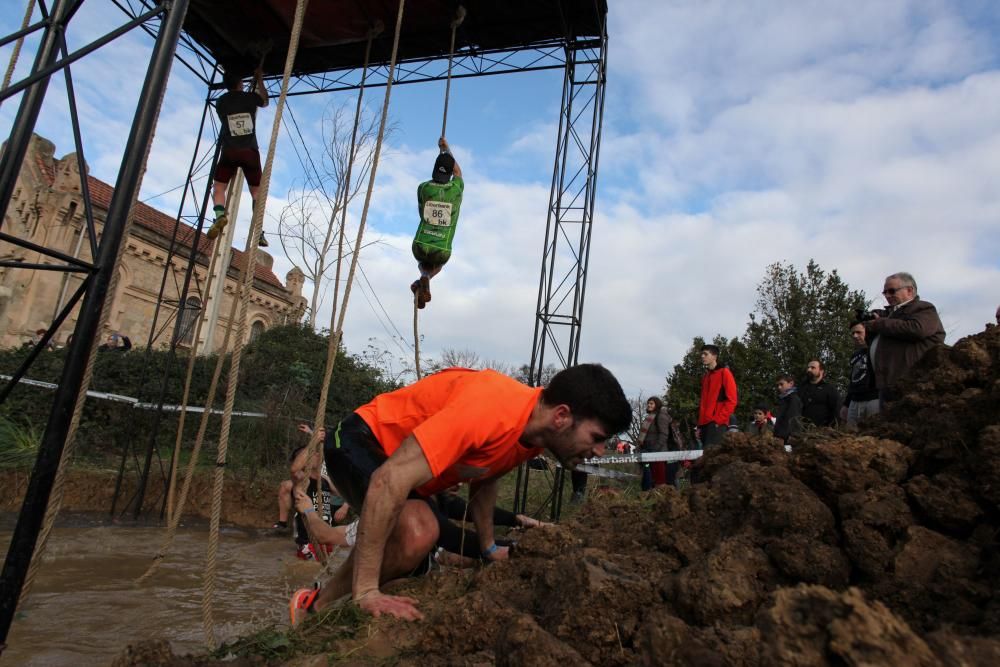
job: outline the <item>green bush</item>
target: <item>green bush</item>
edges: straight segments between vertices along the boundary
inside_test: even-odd
[[[267,413],[267,418],[234,417],[231,431],[229,457],[235,464],[256,468],[284,465],[291,448],[301,440],[295,428],[298,422],[312,422],[326,363],[328,338],[302,326],[275,327],[265,332],[244,351],[234,410]],[[162,456],[169,458],[174,446],[179,412],[164,412],[158,419],[155,410],[139,409],[125,403],[91,397],[86,403],[78,435],[78,452],[90,459],[116,459],[127,445],[137,452],[146,452],[153,431]],[[92,390],[138,398],[141,402],[156,403],[162,394],[166,405],[180,404],[188,357],[181,351],[172,362],[167,351],[135,349],[127,353],[99,352],[95,364]],[[380,370],[339,349],[327,405],[327,424],[335,421],[380,393],[396,387]],[[52,406],[53,390],[19,385],[0,407],[0,417],[42,431]],[[191,406],[204,405],[217,356],[196,359],[189,402]],[[65,349],[41,354],[26,376],[32,379],[58,383],[65,357]],[[12,374],[28,352],[23,349],[0,350],[0,373]],[[221,419],[217,415],[209,421],[205,458],[213,457]],[[200,413],[187,414],[183,441],[192,443],[198,428]],[[228,362],[223,369],[214,407],[222,410],[228,375]]]

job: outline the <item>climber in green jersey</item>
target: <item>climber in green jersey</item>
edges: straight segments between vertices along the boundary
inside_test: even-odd
[[[418,206],[420,221],[412,246],[412,252],[418,263],[421,277],[410,285],[415,296],[418,308],[423,308],[431,300],[430,279],[437,274],[449,259],[460,210],[464,188],[461,170],[451,153],[446,139],[442,136],[437,143],[441,152],[436,160],[431,180],[421,183],[418,189]]]

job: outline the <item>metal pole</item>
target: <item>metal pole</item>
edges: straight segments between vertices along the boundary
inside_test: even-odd
[[[50,78],[43,78],[25,91],[8,139],[6,149],[0,159],[0,229],[15,189],[16,183],[44,98]],[[47,26],[43,34],[32,70],[33,73],[49,67],[58,58],[61,31],[64,27],[63,23],[73,3],[69,0],[56,0],[52,13],[51,21]]]
[[[5,643],[36,543],[64,447],[75,404],[81,395],[83,378],[93,348],[109,286],[116,269],[115,265],[130,209],[136,197],[148,145],[152,137],[159,102],[168,80],[173,57],[189,0],[176,0],[164,21],[153,51],[129,138],[108,212],[96,263],[98,267],[83,304],[46,428],[0,578],[0,646]]]

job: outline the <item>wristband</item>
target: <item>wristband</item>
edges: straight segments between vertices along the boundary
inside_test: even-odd
[[[312,507],[310,507],[303,511],[302,514],[306,515],[310,513],[315,513],[316,509]]]
[[[491,546],[481,552],[482,559],[487,559],[496,552],[497,552],[498,548],[497,544],[494,542]]]

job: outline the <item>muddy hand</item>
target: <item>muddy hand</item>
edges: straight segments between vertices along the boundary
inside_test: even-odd
[[[362,596],[356,603],[363,610],[375,617],[385,614],[398,618],[411,621],[423,619],[423,615],[416,608],[418,601],[411,597],[386,595],[378,591],[373,591]]]
[[[313,507],[312,501],[304,491],[300,489],[295,489],[294,491],[295,507],[300,513],[305,511],[305,510]]]

